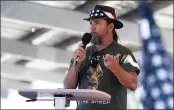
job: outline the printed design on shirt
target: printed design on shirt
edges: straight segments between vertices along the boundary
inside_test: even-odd
[[[91,104],[109,104],[111,102],[109,101],[77,101],[78,104],[85,103],[86,104],[90,103]]]
[[[100,64],[98,62],[96,67],[91,67],[91,65],[87,71],[88,86],[87,88],[90,89],[97,90],[98,87],[100,83],[100,79],[102,75],[103,77],[103,72]],[[102,56],[95,56],[96,60],[99,61],[101,57],[104,61],[104,55]],[[90,62],[93,58],[94,60],[94,56],[92,57],[93,56],[89,56],[89,58]],[[116,57],[122,55],[120,54],[116,54],[118,55],[113,55],[113,57]]]
[[[102,75],[103,77],[103,72],[100,64],[98,63],[96,67],[91,67],[91,65],[87,71],[88,86],[87,88],[90,89],[96,90],[98,87],[100,83],[100,79]],[[135,63],[130,55],[126,55],[126,58],[124,58],[124,63],[128,63],[132,64],[132,65],[137,67],[139,65],[136,65],[136,61]],[[91,61],[95,57],[98,62],[102,57],[102,61],[104,59],[105,55],[101,56],[97,55],[98,56],[89,56],[89,60]],[[113,55],[114,58],[119,57],[122,55],[119,53],[115,55]]]
[[[87,71],[88,85],[88,89],[90,89],[97,90],[97,89],[99,85],[101,76],[103,76],[103,72],[100,64],[97,64],[96,68],[94,68],[90,66],[88,70]]]

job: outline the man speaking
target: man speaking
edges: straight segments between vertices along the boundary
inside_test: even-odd
[[[96,5],[94,9],[91,10],[89,14],[89,18],[84,19],[90,22],[91,33],[83,36],[82,42],[79,46],[75,51],[72,58],[69,70],[65,77],[64,82],[64,88],[70,89],[74,89],[78,87],[78,89],[88,89],[99,90],[107,93],[111,95],[111,100],[108,102],[86,101],[77,101],[77,110],[84,109],[106,109],[104,110],[113,109],[126,109],[127,103],[127,88],[133,91],[135,91],[137,87],[137,76],[140,72],[139,67],[135,58],[131,51],[127,48],[123,46],[118,43],[118,37],[114,29],[121,29],[123,26],[123,22],[119,21],[115,13],[114,8],[106,6],[100,5]],[[86,47],[86,45],[91,39],[92,46]],[[92,39],[89,38],[91,34]]]

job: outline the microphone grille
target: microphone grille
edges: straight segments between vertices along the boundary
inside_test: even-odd
[[[85,33],[82,38],[82,43],[86,45],[91,41],[92,35],[89,33]]]

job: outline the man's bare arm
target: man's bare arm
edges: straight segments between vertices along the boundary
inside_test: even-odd
[[[120,65],[120,67],[117,71],[113,70],[113,72],[115,75],[119,80],[122,85],[129,89],[133,91],[135,91],[137,87],[137,73],[135,72],[127,72],[123,69],[121,67]]]
[[[73,63],[72,67],[70,69],[66,75],[63,82],[65,90],[66,89],[75,89],[77,86],[78,81],[77,83],[78,77],[79,66],[80,67],[78,64]]]
[[[83,44],[80,44],[74,53],[73,58],[74,62],[73,60],[73,64],[72,66],[69,70],[65,77],[63,82],[64,84],[64,88],[70,89],[74,89],[76,88],[78,84],[77,85],[78,81],[77,83],[78,79],[78,74],[80,67],[80,66],[85,59],[86,57],[86,52],[87,48],[84,49],[83,46]],[[78,58],[78,62],[77,60]]]

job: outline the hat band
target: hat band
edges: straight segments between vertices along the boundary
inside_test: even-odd
[[[113,15],[111,13],[103,11],[110,19],[115,19]]]
[[[97,10],[93,9],[95,10],[91,10],[89,14],[90,17],[106,17],[112,19],[119,19],[113,14],[105,11]]]

